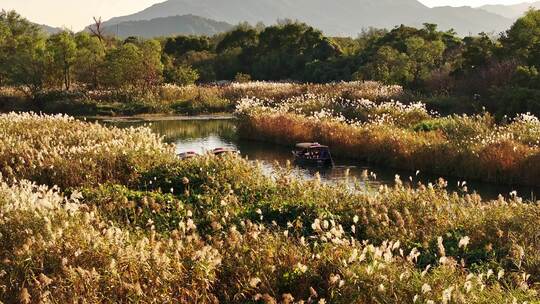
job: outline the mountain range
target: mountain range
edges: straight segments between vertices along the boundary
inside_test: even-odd
[[[45,33],[50,34],[54,34],[59,32],[63,30],[60,28],[52,27],[47,25],[41,24],[36,24],[38,27],[42,29]]]
[[[105,23],[111,25],[129,21],[149,20],[169,16],[190,14],[216,20],[224,21],[233,24],[246,21],[253,24],[260,22],[267,24],[273,24],[279,19],[292,19],[302,21],[322,30],[328,35],[347,36],[356,36],[362,29],[370,27],[389,28],[402,24],[414,26],[420,26],[424,23],[437,23],[441,29],[453,29],[461,35],[475,34],[481,32],[493,32],[497,33],[506,30],[514,20],[483,9],[467,7],[440,7],[430,8],[415,0],[336,0],[332,1],[324,0],[168,0],[131,15],[113,18]]]
[[[291,19],[301,21],[322,30],[325,34],[335,36],[355,36],[364,29],[371,27],[389,29],[402,24],[419,27],[424,23],[435,23],[443,30],[453,29],[462,36],[483,32],[497,34],[509,28],[514,21],[525,13],[531,7],[540,9],[540,2],[511,5],[490,5],[474,8],[468,6],[458,7],[428,7],[416,0],[249,0],[170,0],[150,6],[139,12],[125,16],[116,17],[104,22],[105,31],[123,37],[132,36],[151,37],[183,34],[202,35],[211,35],[227,31],[235,24],[246,22],[253,24],[261,22],[267,25],[274,24],[280,19]],[[58,32],[58,29],[42,25],[45,30],[50,33]]]
[[[155,18],[150,20],[128,21],[106,25],[104,31],[110,34],[116,35],[121,38],[125,38],[131,36],[137,36],[147,38],[162,36],[191,35],[203,35],[210,36],[227,31],[233,28],[233,25],[225,22],[221,22],[193,15],[184,15],[180,16],[174,16]]]
[[[502,16],[508,18],[512,19],[516,19],[522,16],[525,12],[531,8],[540,9],[540,0],[539,2],[529,3],[524,3],[513,5],[486,5],[479,7],[479,8]]]

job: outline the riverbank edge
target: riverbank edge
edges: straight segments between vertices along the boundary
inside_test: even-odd
[[[156,114],[145,114],[125,116],[104,116],[100,115],[96,116],[78,116],[76,117],[88,120],[96,120],[108,122],[143,122],[166,121],[178,121],[201,120],[234,120],[237,118],[231,113],[220,113],[216,114],[187,115],[178,115]]]

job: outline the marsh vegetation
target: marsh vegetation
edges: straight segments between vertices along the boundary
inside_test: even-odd
[[[144,128],[117,129],[79,121],[67,117],[24,114],[0,115],[4,130],[0,155],[3,178],[0,188],[1,242],[0,286],[2,301],[38,301],[58,303],[78,299],[93,302],[133,301],[138,302],[321,302],[333,303],[368,302],[518,303],[538,300],[536,284],[539,280],[537,235],[539,206],[516,197],[487,201],[477,195],[452,193],[446,190],[444,181],[431,185],[408,186],[397,180],[394,186],[369,191],[346,184],[326,185],[317,180],[308,181],[291,178],[286,166],[274,177],[266,176],[257,165],[235,156],[217,157],[208,155],[185,161],[176,158],[173,148]]]

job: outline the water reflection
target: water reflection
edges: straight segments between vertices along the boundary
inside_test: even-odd
[[[208,145],[215,141],[221,141],[232,142],[236,136],[236,129],[231,120],[173,120],[171,121],[156,121],[149,123],[152,130],[158,134],[164,136],[166,141],[171,142],[181,141],[183,143],[187,141],[200,141],[204,144],[204,139],[209,139]],[[125,122],[122,124],[131,125],[139,125],[145,123],[137,122]],[[178,148],[183,148],[181,144]]]
[[[271,174],[273,170],[273,164],[277,162],[281,165],[293,160],[291,151],[292,147],[288,147],[259,142],[239,140],[236,134],[236,128],[233,120],[166,120],[162,121],[145,122],[137,121],[106,121],[105,124],[110,124],[120,127],[125,127],[147,125],[155,132],[163,136],[166,141],[175,144],[178,153],[193,151],[201,153],[220,147],[230,146],[240,150],[241,154],[251,160],[257,160],[261,162],[264,170]],[[304,178],[313,178],[318,172],[323,180],[329,182],[342,181],[356,177],[359,179],[365,169],[376,174],[377,180],[369,183],[368,187],[377,187],[382,184],[393,184],[397,173],[405,183],[415,184],[421,182],[425,184],[437,182],[439,177],[427,174],[398,170],[339,158],[335,160],[336,166],[329,169],[295,167],[293,173]],[[494,199],[500,194],[508,196],[510,192],[516,190],[520,196],[526,199],[536,200],[536,193],[540,193],[540,189],[532,187],[513,187],[488,183],[470,182],[466,185],[470,192],[475,191],[485,198]],[[460,191],[458,186],[459,180],[454,178],[447,178],[449,190]]]

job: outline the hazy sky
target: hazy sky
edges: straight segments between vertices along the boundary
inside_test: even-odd
[[[153,4],[166,1],[164,0],[0,0],[0,8],[9,10],[13,9],[25,17],[34,22],[59,27],[63,26],[75,30],[79,30],[92,23],[92,16],[101,16],[104,21],[112,17],[134,13],[148,7]]]
[[[60,0],[0,0],[0,9],[15,10],[27,18],[34,22],[45,24],[58,27],[66,27],[75,30],[80,30],[86,25],[91,24],[93,16],[100,16],[105,20],[117,16],[125,15],[139,11],[155,3],[162,2],[165,0]],[[464,5],[477,6],[489,3],[498,3],[511,4],[523,2],[533,2],[533,0],[419,0],[429,6],[451,5],[456,6]]]

